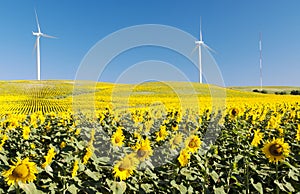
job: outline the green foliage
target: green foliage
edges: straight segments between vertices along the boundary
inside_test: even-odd
[[[283,107],[279,107],[275,110],[267,107],[260,108],[254,107],[248,107],[240,114],[233,117],[229,113],[223,117],[219,114],[205,110],[200,116],[191,111],[180,113],[175,111],[163,112],[159,117],[150,116],[147,111],[123,112],[119,115],[107,108],[94,120],[82,114],[73,115],[69,114],[57,116],[35,114],[20,119],[15,127],[10,128],[14,117],[4,117],[1,121],[1,139],[5,133],[8,137],[0,152],[0,167],[2,171],[7,170],[16,157],[23,158],[28,157],[37,164],[38,170],[37,179],[29,184],[21,183],[18,187],[8,186],[2,175],[0,179],[0,192],[16,193],[18,189],[22,193],[177,193],[273,193],[277,190],[281,193],[294,193],[300,191],[300,143],[295,139],[300,117],[287,111]],[[132,148],[138,141],[134,133],[150,138],[153,156],[139,164],[132,175],[122,182],[113,174],[113,166],[125,155],[133,152]],[[177,159],[180,151],[184,146],[184,141],[176,150],[171,150],[168,142],[176,132],[172,128],[175,122],[178,126],[178,131],[182,133],[185,140],[192,132],[203,139],[202,149],[191,155],[189,162],[186,166],[180,166]],[[283,137],[289,144],[291,152],[285,160],[277,164],[270,163],[260,149],[268,139]],[[113,147],[111,143],[111,136],[121,125],[125,138],[123,147]],[[251,145],[254,129],[259,129],[265,134],[258,148]],[[166,126],[169,135],[164,142],[156,142],[156,133],[162,125]],[[51,163],[45,168],[41,168],[48,151],[52,146],[55,150],[56,154]],[[283,131],[282,133],[276,129],[269,129],[268,124],[272,116],[280,117],[278,124]],[[85,165],[83,161],[88,145],[93,147],[93,153]],[[30,127],[30,134],[29,139],[24,139],[22,130],[26,126]],[[220,134],[214,143],[208,138],[210,133]],[[79,161],[77,174],[72,177],[75,160]],[[145,122],[153,119],[152,127],[147,132]],[[259,117],[254,117],[252,113],[262,111],[266,112]],[[293,111],[300,111],[299,105],[294,105]],[[134,118],[138,116],[142,118],[138,121]],[[78,129],[82,130],[78,134]],[[61,143],[65,141],[65,146]]]

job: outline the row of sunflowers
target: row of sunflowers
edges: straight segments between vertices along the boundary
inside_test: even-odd
[[[296,193],[300,191],[300,106],[297,102],[281,103],[270,103],[230,104],[225,111],[215,110],[205,107],[198,111],[174,106],[166,108],[156,107],[151,109],[147,108],[133,108],[129,110],[115,110],[109,107],[90,115],[83,113],[73,113],[69,111],[58,113],[51,112],[47,113],[37,112],[30,114],[5,114],[0,121],[0,193],[149,193]]]

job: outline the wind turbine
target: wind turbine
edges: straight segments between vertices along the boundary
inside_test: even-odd
[[[35,46],[34,48],[36,49],[37,71],[37,80],[40,80],[40,39],[41,37],[50,38],[57,38],[53,36],[52,36],[42,33],[40,27],[37,14],[35,9],[35,15],[37,24],[38,32],[33,32],[32,30],[32,34],[37,37],[36,38]]]
[[[198,47],[198,56],[199,72],[199,82],[202,83],[202,47],[212,51],[215,52],[215,51],[205,44],[202,38],[202,25],[201,16],[200,18],[200,36],[198,41],[195,41],[196,46],[192,52],[193,54]]]

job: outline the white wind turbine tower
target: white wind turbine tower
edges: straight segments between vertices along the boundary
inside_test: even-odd
[[[36,51],[37,65],[37,80],[40,80],[40,39],[41,37],[50,38],[55,38],[57,37],[47,35],[47,34],[42,33],[40,27],[37,14],[35,10],[36,22],[37,22],[38,32],[32,32],[32,34],[38,38],[36,38],[35,47]]]
[[[202,38],[202,25],[201,16],[200,19],[200,37],[199,41],[195,41],[196,47],[194,49],[192,53],[198,48],[198,55],[199,71],[199,82],[202,83],[202,47],[210,50],[214,52],[215,51],[210,48],[210,47],[205,44]]]

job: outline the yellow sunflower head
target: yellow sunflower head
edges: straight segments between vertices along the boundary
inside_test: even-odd
[[[28,140],[30,135],[30,128],[28,126],[24,126],[26,127],[23,127],[23,138],[24,140]]]
[[[141,161],[143,161],[150,157],[152,155],[153,151],[150,144],[150,140],[148,138],[144,139],[146,140],[142,139],[135,145],[134,150],[136,150],[136,157]]]
[[[189,150],[185,149],[181,150],[179,157],[177,159],[179,162],[181,166],[182,167],[187,165],[189,161],[190,157]]]
[[[188,149],[191,153],[195,153],[200,147],[202,143],[199,137],[195,135],[191,135],[190,138],[189,136],[185,142],[185,146],[187,150]]]
[[[66,147],[66,142],[64,141],[62,141],[60,145],[61,150],[62,149]]]
[[[156,132],[156,141],[158,142],[164,140],[165,140],[168,135],[168,132],[166,131],[166,127],[167,126],[163,125],[160,127],[160,131]]]
[[[36,178],[35,174],[38,173],[35,162],[29,162],[29,158],[22,160],[18,158],[17,157],[17,162],[13,162],[14,165],[11,165],[9,170],[3,172],[2,175],[5,179],[6,180],[8,185],[12,185],[17,183],[20,181],[24,183],[31,182],[35,180],[36,180]]]
[[[45,168],[51,163],[53,158],[55,157],[56,153],[54,148],[52,146],[48,151],[47,155],[45,157],[44,155],[45,161],[42,165],[43,168]]]
[[[72,176],[73,179],[77,174],[77,172],[79,168],[79,161],[77,160],[76,159],[73,165]]]
[[[136,168],[139,162],[140,161],[136,158],[136,154],[132,153],[133,154],[126,155],[122,160],[118,161],[116,165],[114,167],[113,172],[115,177],[120,179],[121,180],[125,180],[133,174],[133,172]]]
[[[89,145],[86,149],[86,152],[82,160],[83,160],[83,164],[87,164],[88,160],[92,157],[94,151],[94,147],[90,145],[90,147]]]
[[[116,131],[112,136],[111,141],[114,147],[115,146],[122,147],[123,143],[123,141],[125,138],[123,134],[122,128],[120,127],[118,127]]]
[[[174,122],[173,124],[172,122],[172,130],[177,131],[179,128],[178,124]]]
[[[229,110],[229,115],[231,119],[235,119],[236,117],[240,116],[242,111],[238,108],[236,107],[234,107]]]
[[[271,141],[267,141],[262,149],[262,150],[265,155],[269,160],[269,162],[276,163],[283,160],[288,156],[290,151],[288,143],[284,143],[284,139],[282,138],[274,139],[270,142]]]
[[[261,131],[260,133],[260,129],[256,129],[258,130],[254,130],[254,137],[251,143],[252,146],[256,147],[261,143],[259,142],[263,139],[263,135],[264,135]]]
[[[270,121],[269,119],[267,128],[270,129],[277,129],[279,127],[280,121],[280,117],[271,116]]]

